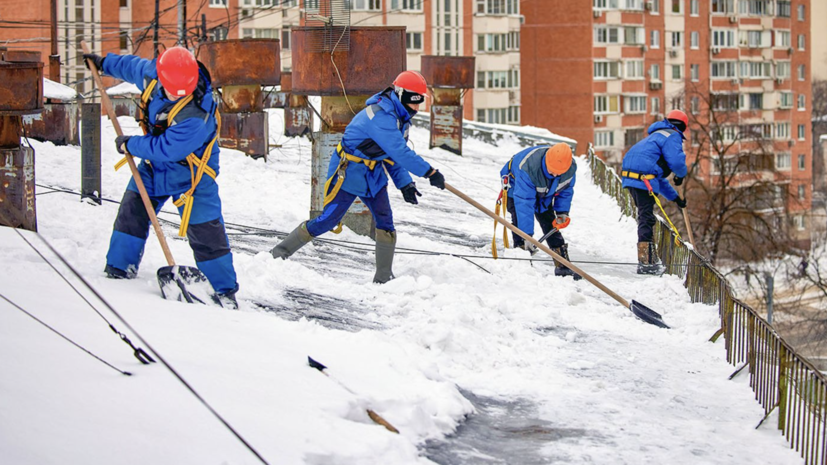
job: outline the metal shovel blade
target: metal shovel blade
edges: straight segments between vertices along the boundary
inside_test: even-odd
[[[669,329],[670,327],[663,321],[662,317],[659,313],[640,303],[632,299],[630,306],[630,309],[637,317],[643,321],[661,328]]]
[[[157,276],[158,281],[162,295],[166,300],[184,301],[190,303],[198,302],[204,304],[210,303],[214,300],[210,297],[214,293],[212,287],[204,274],[198,268],[186,266],[174,265],[176,266],[166,266],[158,269]]]

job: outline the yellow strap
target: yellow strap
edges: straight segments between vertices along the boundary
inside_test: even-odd
[[[498,222],[494,219],[494,230],[491,243],[491,252],[494,259],[498,258],[496,242],[496,237]],[[501,202],[499,198],[496,203],[494,212],[496,216],[499,216]]]
[[[503,240],[505,249],[510,248],[508,236],[508,232],[507,228],[503,225]],[[508,192],[506,189],[503,193],[503,216],[505,216],[507,211],[508,201]]]
[[[210,142],[204,151],[203,155],[200,159],[193,153],[189,154],[186,159],[191,172],[191,187],[176,200],[173,202],[176,207],[184,207],[181,217],[181,224],[179,230],[179,237],[186,237],[189,223],[194,202],[194,192],[203,177],[205,173],[214,179],[216,178],[216,174],[214,170],[208,166],[208,162],[211,156],[212,149],[216,142],[220,131],[221,123],[220,112],[216,108],[216,135]],[[173,111],[177,114],[180,108],[174,108],[170,113],[174,118]],[[193,169],[197,166],[197,170]]]
[[[679,241],[682,240],[680,235],[678,231],[664,210],[658,196],[653,193],[655,192],[650,191],[650,195],[652,195],[656,203],[660,209],[667,221],[670,227],[675,234],[676,235],[675,240],[675,244],[679,246]]]
[[[499,216],[500,212],[500,208],[502,205],[503,217],[507,211],[508,199],[507,190],[502,190],[502,200],[498,199],[495,208],[495,215]],[[496,237],[498,221],[494,220],[494,232],[491,245],[492,255],[494,259],[498,258],[496,243]],[[503,236],[504,248],[510,248],[507,228],[503,225]]]
[[[621,176],[623,177],[627,177],[633,179],[643,179],[650,180],[656,178],[656,176],[652,174],[646,174],[646,175],[633,172],[629,171],[621,171]]]

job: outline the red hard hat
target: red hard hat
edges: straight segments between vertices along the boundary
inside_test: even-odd
[[[164,89],[171,95],[180,97],[189,95],[194,91],[198,81],[199,69],[194,55],[184,47],[176,46],[168,49],[163,52],[158,59],[156,66],[159,80]]]
[[[427,83],[424,77],[419,73],[415,71],[404,71],[397,76],[393,83],[394,86],[422,95],[427,95]]]
[[[673,119],[681,121],[684,123],[685,127],[689,126],[688,116],[682,111],[677,109],[669,112],[666,118],[668,121]]]

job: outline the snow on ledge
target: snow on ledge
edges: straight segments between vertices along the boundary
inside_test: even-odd
[[[123,82],[119,84],[109,88],[106,91],[107,94],[111,96],[132,95],[140,95],[141,93],[140,89],[135,85],[131,83],[127,82]]]
[[[43,97],[48,99],[69,100],[75,100],[78,96],[76,91],[70,87],[61,84],[45,78],[43,80]]]

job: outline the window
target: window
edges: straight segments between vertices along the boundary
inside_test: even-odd
[[[699,64],[691,64],[690,67],[690,79],[695,82],[699,81]]]
[[[487,109],[487,113],[486,118],[488,123],[501,124],[507,124],[507,108],[499,108],[497,109]]]
[[[776,123],[775,132],[775,139],[785,140],[789,139],[790,133],[790,123]]]
[[[802,34],[797,35],[797,42],[798,50],[805,50],[806,36]]]
[[[671,76],[672,80],[682,80],[683,78],[683,65],[670,65],[671,67]]]
[[[658,64],[652,64],[650,68],[650,76],[651,80],[659,80],[661,79],[660,70],[660,65]]]
[[[776,17],[790,18],[791,14],[791,0],[778,0],[776,8]]]
[[[738,77],[735,72],[735,61],[713,61],[711,64],[709,74],[712,79],[730,79]]]
[[[802,64],[797,66],[797,77],[799,81],[804,81],[806,78],[806,69],[804,64]]]
[[[715,93],[711,95],[711,105],[714,111],[737,111],[739,108],[739,94],[735,93]]]
[[[805,200],[806,196],[806,186],[802,184],[801,183],[798,187],[798,199],[801,200]],[[799,155],[799,158],[804,157],[801,155]]]
[[[671,13],[676,14],[681,14],[683,13],[682,6],[684,0],[667,0],[669,1],[671,5],[670,10]]]
[[[211,8],[212,7],[222,7],[222,8],[227,6],[227,0],[210,0],[209,4]]]
[[[658,97],[652,97],[651,100],[651,113],[656,115],[656,114],[660,113],[660,98]]]
[[[508,34],[481,34],[477,36],[477,41],[478,51],[491,52],[505,52],[508,41]]]
[[[125,30],[121,30],[119,34],[119,48],[122,50],[128,50],[129,34],[129,32]]]
[[[793,217],[793,224],[796,229],[800,231],[805,230],[805,225],[804,216],[802,215],[796,215],[794,216]]]
[[[593,5],[594,9],[604,10],[609,9],[618,9],[618,0],[594,0]]]
[[[351,5],[353,10],[358,11],[381,11],[381,0],[351,0]]]
[[[622,0],[623,9],[628,10],[643,10],[644,8],[643,4],[643,0]]]
[[[625,63],[625,74],[624,78],[629,79],[644,79],[644,60],[630,60]]]
[[[645,44],[645,29],[641,27],[623,27],[624,35],[624,44],[629,45],[641,45]]]
[[[698,16],[699,14],[699,0],[690,0],[690,15],[693,16]]]
[[[520,124],[520,107],[513,105],[508,107],[507,123],[512,124]]]
[[[764,93],[747,93],[748,99],[748,110],[759,110],[763,109],[763,99]]]
[[[692,31],[690,35],[690,47],[693,49],[699,49],[699,32],[697,31]]]
[[[775,40],[775,47],[785,48],[789,48],[791,43],[790,40],[791,35],[789,31],[776,31]]]
[[[786,61],[780,61],[776,63],[776,78],[781,79],[789,79],[791,70],[790,69],[790,62]]]
[[[671,47],[674,48],[681,48],[683,43],[682,37],[683,38],[682,32],[670,32],[670,39]]]
[[[798,5],[797,10],[797,15],[798,21],[804,21],[805,19],[805,6],[803,5]]]
[[[642,128],[633,128],[627,130],[624,135],[624,143],[626,147],[630,147],[636,144],[643,139],[644,129]]]
[[[128,0],[120,0],[119,5],[121,8],[125,8],[129,6]]]
[[[650,0],[651,6],[651,10],[650,10],[652,14],[659,14],[660,12],[660,1],[662,0]]]
[[[660,48],[660,31],[658,30],[654,30],[650,31],[650,47],[654,49],[656,49]]]
[[[477,87],[483,89],[504,89],[508,88],[509,71],[481,71],[477,73]]]
[[[776,153],[775,161],[775,165],[776,169],[781,170],[789,170],[791,167],[791,153],[780,152],[782,153]]]
[[[700,109],[700,98],[696,96],[692,96],[690,100],[690,110],[694,113],[698,113]]]
[[[485,122],[485,110],[483,109],[477,109],[477,116],[476,120],[479,122]]]
[[[735,29],[713,29],[712,34],[712,44],[714,47],[727,48],[731,48],[735,47]]]
[[[806,139],[806,130],[805,125],[799,123],[798,128],[798,139],[802,141]]]
[[[620,77],[619,72],[619,62],[613,61],[594,61],[594,79],[616,79]]]
[[[771,15],[774,13],[773,4],[773,0],[741,0],[738,2],[739,6],[739,10],[740,14],[749,15]]]
[[[771,62],[740,62],[740,77],[747,79],[767,79],[771,77]]]
[[[780,103],[779,105],[781,109],[791,109],[793,106],[793,96],[792,92],[780,92]]]
[[[714,14],[728,14],[734,12],[734,0],[711,0],[711,12]]]
[[[806,169],[806,155],[804,154],[799,154],[798,157],[798,167],[799,171],[805,171]],[[803,198],[803,194],[799,196]]]
[[[620,43],[620,35],[618,27],[611,27],[599,26],[595,28],[595,40],[594,38],[596,44],[616,44]]]
[[[645,113],[646,109],[647,100],[647,96],[645,95],[640,96],[636,95],[625,95],[624,98],[624,113],[629,114],[634,114]]]
[[[391,0],[391,10],[396,11],[411,11],[422,12],[422,0]]]
[[[506,37],[506,50],[520,50],[520,34],[519,30],[515,31],[510,31]]]
[[[595,114],[600,114],[619,113],[619,97],[616,95],[596,95],[594,98]]]
[[[477,0],[477,13],[497,15],[514,15],[519,14],[519,0]],[[422,3],[422,0],[412,0],[415,2]],[[612,0],[616,8],[616,0]]]
[[[289,27],[285,27],[281,33],[281,46],[282,50],[291,50],[291,31]]]
[[[797,107],[799,111],[802,111],[806,109],[806,95],[804,94],[799,94],[798,97],[798,102]]]
[[[422,32],[406,32],[406,49],[409,51],[422,51]]]
[[[765,48],[770,47],[771,43],[772,31],[740,31],[740,46],[752,48]]]
[[[605,148],[614,146],[614,131],[595,131],[595,148]]]
[[[682,110],[683,108],[683,98],[679,96],[677,96],[672,98],[671,102],[671,108],[675,110]]]

